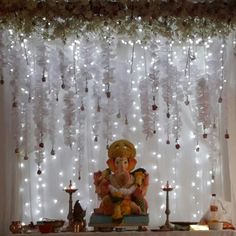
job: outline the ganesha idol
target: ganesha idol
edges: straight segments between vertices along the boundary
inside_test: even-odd
[[[113,222],[118,222],[127,216],[143,216],[147,215],[148,205],[145,196],[147,191],[149,176],[145,169],[141,168],[134,170],[137,162],[135,158],[136,152],[134,145],[130,142],[126,140],[118,140],[111,144],[108,150],[108,155],[109,159],[107,161],[108,168],[103,171],[94,172],[94,178],[95,190],[98,196],[101,200],[100,206],[94,210],[94,213],[91,218],[92,226],[95,215],[100,216],[110,216]]]

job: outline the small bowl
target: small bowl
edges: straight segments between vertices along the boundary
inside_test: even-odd
[[[44,223],[46,224],[39,224],[38,227],[40,232],[43,233],[49,233],[53,232],[53,225],[49,223]]]
[[[211,221],[213,222],[208,222],[208,226],[210,230],[223,230],[223,222],[217,222]]]

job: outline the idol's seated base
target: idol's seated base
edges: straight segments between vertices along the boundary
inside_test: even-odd
[[[126,230],[127,229],[134,229],[134,227],[137,227],[137,230],[144,231],[146,230],[146,226],[148,226],[149,222],[149,216],[148,214],[144,215],[129,215],[125,216],[120,220],[115,220],[110,216],[108,216],[100,214],[93,213],[90,218],[89,225],[89,226],[94,227],[94,231],[104,231],[102,232],[109,231],[113,231],[114,228],[118,231]]]

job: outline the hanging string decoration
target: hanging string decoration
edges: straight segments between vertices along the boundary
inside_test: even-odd
[[[80,81],[78,85],[80,93],[81,101],[85,102],[86,97],[89,93],[89,89],[92,88],[92,96],[94,104],[90,110],[92,113],[92,118],[93,122],[92,129],[94,136],[94,141],[97,142],[99,134],[99,129],[101,125],[101,108],[102,86],[103,72],[100,68],[101,64],[101,60],[100,60],[94,55],[101,52],[101,48],[91,39],[89,35],[87,35],[81,39],[79,46],[79,53],[78,57],[79,61],[79,81]],[[92,84],[93,85],[89,86],[89,81],[93,80]],[[89,102],[87,98],[87,106],[89,109]]]
[[[9,45],[7,45],[9,48],[8,60],[11,79],[10,84],[12,91],[12,104],[11,102],[12,110],[12,128],[14,131],[14,133],[15,153],[18,154],[20,153],[21,149],[22,140],[20,140],[22,130],[21,127],[21,122],[24,118],[22,109],[23,109],[22,103],[20,102],[22,97],[23,97],[21,91],[21,85],[22,71],[20,68],[21,62],[21,58],[19,55],[20,48],[16,37],[15,37],[11,34],[9,34],[9,38],[11,39]]]
[[[21,104],[18,104],[17,99],[19,99],[19,86],[16,79],[12,79],[10,82],[13,92],[12,91],[13,96],[12,107],[12,121],[13,127],[11,128],[15,131],[14,134],[15,152],[17,155],[20,151],[21,142],[20,141],[21,129],[20,122],[22,118],[21,113],[22,109]],[[15,72],[17,73],[17,68],[15,68]]]
[[[59,94],[61,87],[61,76],[64,70],[65,69],[60,67],[62,66],[63,67],[61,63],[60,53],[61,47],[57,45],[50,45],[50,52],[48,56],[48,58],[49,64],[47,69],[48,71],[48,81],[49,91],[51,98],[51,103],[53,99],[54,100],[57,102],[59,101]]]
[[[53,92],[50,97],[49,106],[50,113],[49,114],[49,125],[48,129],[49,139],[51,143],[51,147],[52,146],[50,154],[53,156],[55,155],[55,145],[56,139],[57,123],[57,103],[56,101],[54,92]]]
[[[148,76],[151,82],[152,86],[151,90],[152,92],[152,98],[153,104],[152,102],[153,120],[153,132],[155,135],[156,131],[156,124],[158,121],[158,107],[159,91],[160,81],[160,77],[159,73],[160,65],[159,53],[160,47],[159,48],[160,41],[158,40],[153,39],[150,44],[149,49],[151,60],[151,65],[149,70],[149,74]]]
[[[202,125],[203,131],[203,138],[207,138],[207,129],[211,128],[210,127],[211,122],[209,98],[210,95],[209,88],[207,80],[203,77],[197,81],[197,86],[196,90],[197,96],[198,120]]]
[[[102,78],[103,80],[102,74],[99,69],[98,71],[97,69],[96,76],[94,77],[93,88],[93,92],[94,104],[93,109],[94,111],[92,119],[93,121],[93,126],[92,128],[94,136],[94,141],[97,142],[98,140],[99,132],[101,124],[101,114],[102,109],[101,105],[102,91]]]
[[[130,123],[128,122],[130,114],[132,114],[132,105],[133,101],[132,94],[132,90],[130,81],[131,79],[129,75],[129,73],[127,73],[128,68],[128,64],[120,62],[118,66],[117,64],[117,70],[120,71],[119,75],[116,75],[116,80],[115,89],[114,93],[117,100],[117,107],[123,120],[125,125],[127,125],[125,127]],[[127,129],[124,130],[128,131]]]
[[[116,49],[117,43],[113,38],[109,37],[105,40],[105,41],[101,43],[101,59],[102,57],[101,65],[103,73],[103,83],[105,86],[105,92],[107,99],[107,101],[104,100],[102,105],[104,110],[103,117],[103,136],[107,142],[107,149],[109,144],[112,140],[112,124],[113,118],[112,118],[115,112],[114,107],[114,97],[112,97],[112,93],[111,84],[116,82],[115,81],[114,73],[116,66]]]
[[[43,42],[39,42],[39,44],[37,48],[39,54],[37,58],[37,64],[40,68],[42,72],[41,73],[41,80],[42,82],[46,82],[47,63],[47,58],[48,60],[46,53],[47,55],[46,49],[47,51],[47,47],[45,43]]]
[[[196,58],[196,57],[193,51],[193,48],[189,46],[187,54],[186,62],[184,71],[185,73],[185,81],[183,83],[183,87],[185,95],[185,100],[184,102],[186,106],[189,105],[190,101],[189,99],[191,94],[191,81],[192,73],[191,75],[192,67],[192,63]]]
[[[114,79],[114,72],[115,68],[114,64],[116,56],[116,42],[113,38],[109,37],[101,43],[101,50],[102,48],[101,55],[102,60],[101,62],[103,69],[103,83],[105,86],[105,93],[108,99],[109,98],[111,97],[111,87],[110,89],[111,84],[115,82]]]
[[[222,61],[221,46],[221,42],[219,41],[213,41],[215,42],[211,42],[209,49],[205,50],[205,62],[207,66],[207,70],[209,87],[213,90],[211,91],[217,91],[213,93],[210,93],[210,97],[212,120],[212,125],[211,129],[212,133],[219,131],[216,129],[219,125],[219,119],[218,121],[219,113],[219,104],[220,106],[219,100],[221,100],[220,96],[221,97],[219,88],[221,85],[221,74],[222,66],[221,59]]]
[[[64,44],[60,47],[59,48],[59,57],[60,61],[59,65],[61,76],[60,75],[61,81],[61,87],[63,90],[67,90],[74,86],[75,86],[74,76],[73,63],[73,57],[71,57],[71,52],[67,46],[66,48]]]
[[[35,125],[35,131],[34,131],[36,143],[35,147],[36,155],[36,160],[35,160],[39,168],[38,173],[42,174],[41,173],[40,166],[43,160],[44,156],[43,152],[44,150],[46,137],[48,132],[47,122],[47,118],[49,114],[48,108],[48,104],[49,100],[48,99],[48,95],[47,91],[45,87],[45,83],[42,83],[39,78],[38,79],[35,84],[35,95],[33,107],[34,116],[33,117]]]
[[[143,123],[143,128],[142,130],[145,135],[146,135],[146,139],[151,138],[153,135],[153,122],[154,124],[153,117],[151,108],[151,104],[150,97],[152,96],[151,89],[151,84],[149,79],[148,78],[144,78],[144,79],[140,81],[139,87],[140,91],[140,102],[141,112]]]
[[[225,139],[229,139],[230,136],[229,133],[227,126],[228,126],[228,116],[229,112],[228,107],[229,102],[228,100],[228,96],[226,92],[224,92],[224,89],[227,82],[227,80],[225,77],[225,62],[226,54],[225,45],[226,47],[225,39],[223,39],[221,46],[221,51],[220,49],[221,57],[221,72],[220,83],[221,81],[220,90],[220,96],[224,97],[223,98],[223,103],[219,105],[223,106],[222,107],[222,114],[224,114],[225,126],[225,130],[224,137]]]
[[[64,144],[72,148],[73,145],[76,141],[76,123],[77,119],[76,112],[77,111],[76,107],[76,103],[75,94],[73,91],[69,90],[64,95],[64,97],[63,102],[64,100],[63,117],[64,121],[63,130]]]
[[[5,58],[4,51],[5,46],[3,42],[3,36],[4,38],[3,32],[0,32],[0,84],[3,85],[5,81],[4,82],[4,77],[3,68],[5,67],[6,63],[4,59]]]
[[[30,103],[29,105],[26,101],[24,109],[24,115],[25,115],[23,131],[24,132],[23,137],[24,143],[23,141],[24,147],[24,160],[28,160],[29,159],[30,149],[32,142],[30,142],[31,138],[31,126],[32,122],[31,120],[32,108]]]
[[[171,65],[170,66],[168,72],[169,72],[169,76],[173,78],[172,84],[173,90],[173,96],[172,94],[173,100],[173,108],[172,127],[172,133],[174,134],[176,145],[175,144],[176,149],[179,149],[180,147],[179,141],[182,124],[181,115],[182,112],[181,105],[180,105],[183,100],[183,96],[184,97],[182,88],[178,83],[179,78],[180,80],[181,73],[179,73],[176,67]]]
[[[96,52],[95,45],[94,41],[90,39],[87,37],[83,37],[80,41],[80,76],[84,83],[84,85],[83,83],[85,93],[89,92],[88,82],[93,79],[96,73],[97,72],[95,63],[94,62],[94,52]]]
[[[59,119],[57,119],[58,115],[57,111],[58,107],[57,107],[59,99],[59,94],[61,82],[60,81],[61,73],[59,69],[60,67],[60,59],[59,54],[57,48],[57,46],[50,46],[50,52],[48,56],[48,58],[50,65],[48,68],[48,79],[49,99],[49,111],[50,109],[49,118],[49,125],[48,129],[49,139],[51,143],[51,149],[50,153],[53,157],[56,153],[55,148],[56,144],[57,130],[57,125],[59,121]],[[56,79],[53,78],[58,78]]]
[[[81,177],[81,174],[83,159],[85,151],[86,135],[85,123],[87,115],[88,115],[88,110],[82,111],[84,110],[78,109],[77,114],[77,119],[76,123],[78,124],[78,131],[76,131],[77,138],[76,141],[77,146],[78,162],[78,178],[80,181]]]
[[[166,122],[165,127],[166,132],[167,134],[167,138],[166,143],[169,144],[170,144],[170,127],[171,119],[170,121],[172,111],[171,110],[173,107],[173,98],[174,88],[175,74],[173,73],[174,69],[169,63],[167,59],[165,58],[164,58],[160,61],[161,65],[162,70],[163,69],[160,82],[162,90],[162,97],[164,102],[166,106],[166,111],[164,114]]]

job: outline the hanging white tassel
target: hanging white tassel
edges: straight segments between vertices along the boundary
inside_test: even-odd
[[[68,91],[64,96],[64,102],[63,115],[64,123],[63,128],[64,144],[67,146],[72,147],[73,143],[77,142],[76,141],[76,112],[75,93],[72,91]]]
[[[110,89],[111,84],[115,82],[114,79],[114,75],[115,67],[114,63],[116,58],[116,42],[112,39],[109,38],[101,44],[102,51],[101,54],[102,62],[101,60],[101,65],[103,68],[104,69],[103,74],[103,82],[106,86],[106,94],[107,98],[110,98],[111,96],[111,87]]]
[[[50,98],[49,107],[50,112],[49,117],[49,125],[48,129],[49,139],[51,143],[52,147],[52,148],[55,152],[54,146],[55,147],[56,136],[57,126],[57,108],[57,102],[55,98],[55,94],[53,93],[52,93]]]
[[[59,65],[61,76],[60,74],[61,84],[61,88],[65,90],[69,90],[69,89],[74,87],[74,77],[73,62],[73,58],[71,55],[71,50],[69,50],[69,47],[65,47],[63,44],[60,48],[59,53]]]
[[[50,45],[50,52],[48,56],[49,61],[47,72],[48,70],[49,84],[49,93],[53,93],[51,95],[51,99],[55,99],[58,103],[59,99],[59,94],[61,87],[61,66],[60,62],[59,49],[57,45]]]
[[[114,75],[115,67],[116,50],[116,42],[112,39],[110,38],[103,42],[102,41],[101,47],[102,51],[101,52],[101,66],[103,69],[103,84],[105,84],[106,88],[106,93],[107,101],[103,101],[102,105],[103,107],[103,136],[106,141],[107,139],[107,144],[112,141],[112,125],[113,121],[112,117],[115,112],[114,107],[114,100],[112,96],[112,91],[111,84],[116,82],[115,81]]]
[[[147,79],[142,79],[144,80],[140,81],[139,87],[140,91],[140,96],[141,112],[143,123],[143,133],[146,134],[146,138],[152,137],[153,135],[153,118],[151,109],[151,103],[149,99],[151,96],[151,94],[149,94],[151,85],[150,86],[150,81]]]
[[[210,113],[210,109],[209,98],[210,100],[209,93],[209,88],[208,83],[206,79],[202,77],[198,82],[197,85],[197,91],[196,89],[197,94],[197,98],[198,116],[198,121],[202,123],[203,127],[203,129],[206,129],[210,127],[211,119]]]
[[[22,141],[20,141],[21,133],[22,135],[22,130],[21,123],[23,123],[24,117],[23,105],[20,100],[24,98],[24,97],[21,92],[21,88],[24,88],[23,77],[24,79],[23,67],[21,68],[22,64],[22,62],[21,64],[22,58],[18,55],[20,55],[20,45],[19,45],[17,40],[13,34],[9,34],[9,36],[8,40],[10,41],[8,45],[5,45],[9,47],[8,62],[10,66],[11,74],[11,78],[10,85],[12,89],[12,128],[14,131],[15,152],[16,154],[20,153],[20,152],[22,148]]]
[[[40,66],[38,67],[35,66],[34,76],[35,84],[35,89],[33,105],[33,114],[34,114],[33,118],[35,125],[35,131],[34,131],[36,143],[35,145],[35,149],[36,157],[35,161],[37,164],[39,168],[43,160],[44,156],[43,152],[45,147],[45,142],[48,132],[48,126],[47,119],[49,114],[48,105],[49,100],[48,99],[48,88],[47,83],[43,83],[42,80],[42,69],[46,64],[42,61],[44,57],[44,52],[42,52],[42,54],[37,62],[38,62]],[[42,49],[40,46],[38,49]],[[43,48],[45,47],[41,45]]]
[[[117,100],[118,107],[117,111],[119,111],[121,116],[126,120],[123,121],[126,121],[126,125],[128,123],[129,115],[132,114],[132,103],[133,103],[131,83],[131,78],[129,73],[127,73],[128,68],[128,64],[127,64],[120,62],[119,62],[116,68],[119,72],[120,73],[115,76],[116,83],[114,85],[115,89],[114,93]]]

